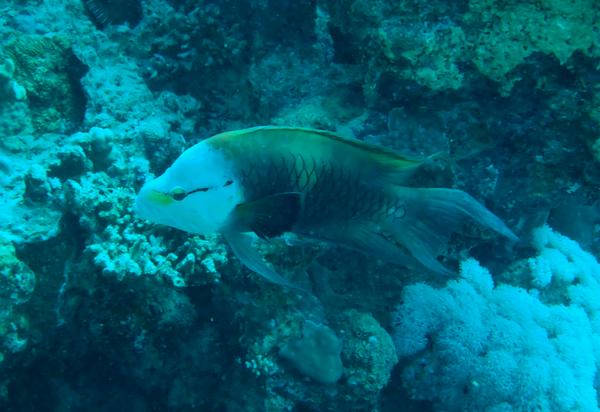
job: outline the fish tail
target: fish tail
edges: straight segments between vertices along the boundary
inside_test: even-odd
[[[398,201],[395,212],[384,224],[385,228],[390,232],[398,243],[404,247],[422,264],[435,272],[450,274],[451,272],[440,263],[436,258],[449,236],[454,232],[466,221],[470,219],[514,241],[518,240],[517,236],[496,216],[471,196],[460,190],[440,188],[420,188],[396,187],[394,189]]]

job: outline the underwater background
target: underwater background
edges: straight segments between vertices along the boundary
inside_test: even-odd
[[[594,0],[246,0],[0,0],[0,411],[488,411],[599,411],[600,363],[600,77],[600,3]],[[133,212],[134,197],[146,180],[161,173],[188,147],[219,132],[266,124],[327,129],[420,158],[436,155],[418,176],[426,186],[464,189],[503,219],[521,240],[516,244],[476,225],[467,225],[450,239],[439,260],[457,273],[452,277],[401,267],[333,245],[279,240],[260,244],[260,252],[288,278],[313,290],[310,298],[268,282],[243,267],[219,236],[196,236],[138,219]]]

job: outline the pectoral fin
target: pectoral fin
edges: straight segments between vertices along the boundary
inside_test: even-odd
[[[268,265],[258,253],[252,245],[252,240],[249,235],[237,232],[226,232],[224,236],[234,253],[242,263],[245,266],[254,272],[271,282],[306,293],[306,291],[298,286],[296,286],[280,275]]]
[[[272,195],[249,202],[240,204],[236,207],[233,213],[234,224],[239,229],[252,231],[262,238],[267,238],[279,236],[286,232],[291,231],[298,218],[301,208],[301,194],[297,192],[286,192]]]

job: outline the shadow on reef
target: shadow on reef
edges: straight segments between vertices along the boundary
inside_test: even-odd
[[[68,359],[73,363],[54,357],[41,357],[16,375],[8,389],[11,393],[11,406],[5,411],[31,411],[68,410],[72,409],[102,411],[157,411],[166,410],[166,406],[160,402],[160,395],[145,392],[143,388],[132,383],[131,379],[116,372],[118,364],[105,357],[105,351],[94,352],[90,351],[86,356]],[[23,387],[30,387],[27,391],[22,390]]]
[[[5,411],[83,410],[106,411],[147,411],[186,410],[191,404],[208,411],[221,411],[221,397],[207,398],[206,394],[217,394],[220,390],[224,370],[234,357],[228,349],[229,344],[212,322],[207,307],[212,297],[210,287],[189,287],[184,291],[145,276],[120,280],[109,278],[86,266],[84,253],[86,230],[79,224],[77,216],[67,213],[62,217],[59,232],[46,240],[27,243],[18,248],[17,255],[30,268],[38,273],[36,288],[30,300],[20,308],[28,318],[27,339],[31,349],[6,360],[0,372],[0,379],[9,380],[4,374],[12,369],[7,390],[10,395]],[[19,367],[8,368],[6,362]]]
[[[196,311],[185,295],[166,292],[150,280],[139,278],[131,282],[112,282],[94,285],[94,293],[82,286],[70,286],[62,293],[59,324],[55,319],[48,319],[43,341],[34,342],[33,346],[50,355],[20,357],[18,371],[13,372],[8,390],[10,394],[10,411],[38,410],[55,410],[138,411],[191,410],[192,406],[208,411],[221,411],[221,397],[206,395],[219,393],[225,368],[231,358],[225,356],[227,346],[213,325]],[[136,294],[141,289],[146,289],[145,295]],[[196,291],[196,297],[207,294]]]

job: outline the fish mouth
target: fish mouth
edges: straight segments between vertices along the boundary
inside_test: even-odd
[[[145,185],[136,196],[133,208],[134,213],[137,218],[156,224],[165,225],[189,232],[196,233],[196,227],[188,227],[190,224],[182,224],[182,222],[188,222],[192,221],[185,211],[175,210],[168,205],[174,204],[174,200],[169,196],[164,193],[153,188],[152,185]]]
[[[152,221],[155,221],[158,212],[157,207],[153,204],[152,193],[155,192],[148,184],[145,184],[135,198],[133,210],[135,215],[140,218]]]
[[[151,220],[150,218],[153,214],[151,209],[148,205],[146,200],[141,198],[140,194],[138,194],[135,199],[134,205],[133,209],[135,216],[142,219]]]

